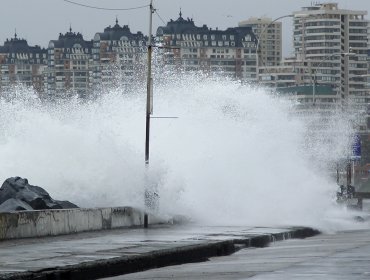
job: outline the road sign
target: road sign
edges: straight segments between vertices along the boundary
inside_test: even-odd
[[[352,147],[352,157],[350,158],[356,159],[360,159],[361,157],[361,140],[359,135],[357,133],[354,137]]]

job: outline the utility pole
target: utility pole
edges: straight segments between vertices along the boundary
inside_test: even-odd
[[[351,185],[352,179],[352,171],[351,160],[348,160],[346,168],[347,176],[346,175],[347,179],[347,187]]]
[[[145,168],[147,179],[145,183],[146,184],[144,193],[145,199],[144,225],[144,228],[148,228],[148,214],[147,212],[151,205],[150,200],[152,199],[148,184],[149,184],[148,176],[149,168],[149,152],[150,130],[150,116],[153,112],[153,91],[152,66],[152,16],[154,12],[153,4],[153,0],[151,0],[149,7],[149,33],[147,53],[147,91],[146,114],[146,123],[145,146]]]
[[[340,173],[339,168],[339,164],[337,161],[336,168],[336,179],[338,187],[340,184],[340,175],[339,171]]]

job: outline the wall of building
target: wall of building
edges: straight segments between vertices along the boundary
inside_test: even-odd
[[[305,66],[310,68],[309,75],[304,75],[304,80],[309,83],[311,78],[311,73],[314,73],[318,84],[332,85],[343,99],[350,99],[359,104],[367,103],[370,101],[366,87],[366,78],[361,76],[367,74],[367,32],[368,22],[365,18],[367,12],[363,11],[342,10],[336,3],[326,3],[303,8],[300,11],[294,12],[294,39],[295,55],[297,59],[305,62]]]
[[[157,31],[157,37],[159,42],[167,50],[163,52],[168,56],[164,58],[166,64],[172,65],[183,70],[203,71],[211,73],[222,72],[223,75],[242,80],[243,81],[256,81],[256,55],[257,39],[251,27],[241,27],[229,28],[225,30],[212,29],[204,25],[200,27],[195,25],[194,21],[188,18],[184,19],[180,13],[178,20],[170,20],[166,26],[159,27]]]
[[[261,17],[263,18],[254,18],[252,17],[247,20],[239,22],[239,27],[248,27],[252,28],[253,33],[257,36],[259,49],[258,51],[259,55],[258,63],[260,67],[266,67],[277,66],[281,64],[282,58],[282,23],[278,21],[274,22],[271,18]]]

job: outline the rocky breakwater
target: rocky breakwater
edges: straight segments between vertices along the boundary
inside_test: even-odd
[[[13,177],[6,180],[2,185],[0,189],[0,240],[22,238],[50,236],[79,233],[77,232],[101,230],[125,227],[139,226],[143,226],[143,212],[139,209],[127,206],[121,207],[89,208],[80,208],[68,201],[55,200],[41,187],[30,185],[27,180],[19,177]],[[151,224],[158,223],[164,223],[163,219],[150,215],[149,220]]]
[[[8,212],[30,210],[61,209],[65,209],[78,208],[78,206],[68,201],[53,200],[49,194],[46,190],[38,186],[34,186],[29,184],[27,179],[25,179],[18,177],[12,177],[5,180],[0,189],[0,212]]]

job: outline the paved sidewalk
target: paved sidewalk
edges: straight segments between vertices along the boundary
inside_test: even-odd
[[[164,225],[146,229],[134,228],[83,233],[73,235],[32,239],[23,239],[4,241],[0,242],[0,279],[94,279],[139,271],[157,267],[197,261],[203,261],[211,257],[231,254],[243,247],[262,247],[274,240],[279,240],[291,238],[312,236],[318,232],[308,228],[269,228],[247,227],[204,227],[192,225],[184,226],[174,226]]]
[[[370,280],[370,229],[363,230],[340,232],[333,234],[322,234],[302,240],[294,239],[272,243],[266,248],[249,248],[243,249],[230,256],[212,258],[206,262],[179,265],[161,268],[109,278],[107,279],[122,280],[126,279],[135,280],[147,280],[151,279],[162,280],[168,279],[187,280],[213,280],[236,279],[265,280],[287,280],[291,279],[300,280]]]

